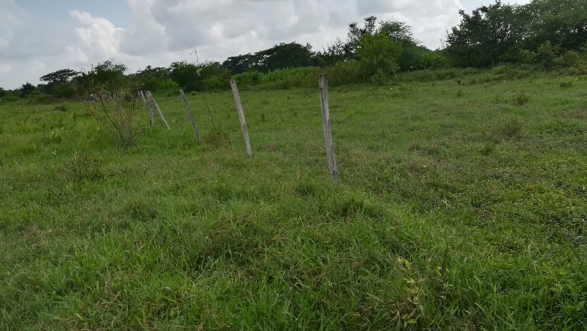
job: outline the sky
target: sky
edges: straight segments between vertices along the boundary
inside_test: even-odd
[[[415,37],[430,49],[439,48],[447,30],[459,23],[459,9],[470,11],[494,0],[0,0],[0,88],[16,89],[26,82],[38,85],[40,76],[60,69],[89,70],[91,65],[110,59],[128,66],[129,70],[134,72],[147,66],[166,66],[175,61],[224,61],[227,57],[263,50],[282,42],[310,43],[317,51],[338,37],[345,40],[349,23],[362,21],[364,17],[373,15],[383,19],[403,20],[413,27]],[[521,0],[514,3],[526,3],[530,0]]]

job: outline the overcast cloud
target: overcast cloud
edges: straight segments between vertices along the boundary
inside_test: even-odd
[[[36,85],[40,76],[59,69],[68,68],[79,70],[110,58],[126,64],[133,72],[148,65],[167,66],[172,62],[180,60],[197,61],[191,50],[196,47],[200,61],[207,60],[223,61],[229,56],[258,51],[282,42],[310,43],[317,50],[339,37],[345,40],[348,23],[361,21],[366,16],[373,15],[385,19],[393,18],[407,22],[414,28],[415,36],[431,49],[439,48],[447,30],[459,22],[458,9],[470,10],[487,1],[477,0],[126,0],[116,4],[105,2],[98,15],[82,8],[88,0],[0,0],[0,87],[13,89],[28,81]],[[42,6],[50,7],[52,2],[59,3],[59,9],[44,12]],[[107,15],[109,5],[113,15]]]

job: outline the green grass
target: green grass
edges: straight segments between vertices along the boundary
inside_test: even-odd
[[[587,95],[587,80],[571,77],[534,77],[502,82],[476,83],[475,75],[453,80],[380,87],[348,86],[331,89],[330,100],[334,142],[341,173],[341,187],[331,186],[325,157],[318,90],[242,91],[254,156],[247,160],[232,95],[225,93],[188,95],[204,142],[197,145],[180,96],[156,98],[172,127],[169,132],[160,125],[149,131],[146,110],[139,108],[135,147],[119,148],[107,130],[97,124],[80,103],[62,107],[9,103],[0,105],[0,330],[215,330],[220,329],[319,330],[584,330],[587,326],[586,220],[587,216]],[[204,97],[218,126],[214,130],[204,103]]]

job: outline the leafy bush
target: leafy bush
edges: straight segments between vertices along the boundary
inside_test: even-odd
[[[13,102],[18,101],[19,98],[17,96],[10,94],[6,94],[4,97],[0,98],[1,101],[2,99],[2,102]]]
[[[522,78],[527,77],[530,73],[530,71],[522,69],[518,66],[512,65],[502,65],[494,67],[491,71],[493,76],[498,79],[511,79]]]
[[[496,127],[496,132],[498,135],[502,135],[509,138],[520,138],[522,134],[524,126],[524,123],[519,120],[515,118],[505,121]]]
[[[395,80],[399,82],[411,82],[415,81],[420,82],[429,82],[445,80],[449,80],[458,78],[462,78],[467,76],[479,74],[481,71],[477,69],[469,68],[465,69],[451,68],[446,69],[426,70],[415,71],[406,73],[401,73],[395,76]]]
[[[523,90],[522,90],[516,95],[514,100],[517,105],[522,106],[526,104],[530,101],[531,97],[531,95]]]
[[[359,83],[363,81],[359,68],[359,65],[357,61],[349,61],[345,62],[340,62],[333,66],[329,67],[325,70],[328,75],[329,83],[332,86],[339,86]],[[314,78],[315,81],[318,78]]]
[[[378,34],[376,35],[365,35],[361,43],[361,47],[358,51],[359,68],[364,78],[368,78],[374,75],[379,71],[388,76],[394,75],[396,71],[400,68],[397,62],[402,52],[402,45],[389,38],[386,34]]]
[[[54,86],[52,92],[53,90],[53,95],[58,98],[68,98],[66,99],[72,98],[76,96],[77,92],[74,86],[70,83],[62,83]]]
[[[65,171],[68,177],[72,182],[79,183],[87,181],[95,181],[99,180],[103,178],[102,167],[102,162],[95,158],[87,156],[80,156],[76,154],[65,166]]]
[[[38,104],[50,104],[60,102],[55,96],[51,95],[41,94],[42,95],[35,96],[33,100],[32,99],[33,103]]]
[[[117,97],[113,97],[103,90],[95,94],[97,102],[87,102],[86,105],[89,112],[96,120],[99,123],[103,125],[122,146],[127,147],[133,146],[135,143],[133,125],[133,118],[136,112],[137,104],[135,97],[131,94],[123,92],[117,93]]]

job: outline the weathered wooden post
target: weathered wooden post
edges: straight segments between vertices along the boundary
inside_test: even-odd
[[[330,173],[332,180],[335,185],[339,185],[339,174],[336,161],[332,136],[331,127],[329,108],[328,83],[327,74],[321,74],[319,82],[321,103],[322,113],[322,120],[327,156]]]
[[[141,90],[139,93],[145,105],[150,117],[150,128],[152,129],[154,126],[154,112],[152,104],[149,98],[145,98],[145,95],[143,91]],[[148,90],[147,93],[149,93]]]
[[[187,99],[185,95],[183,90],[180,89],[179,91],[182,98],[186,107],[188,114],[192,124],[193,129],[195,133],[197,139],[199,143],[201,143],[201,139],[199,134],[198,129],[191,110]]]
[[[230,82],[238,113],[244,140],[246,148],[246,153],[249,158],[253,157],[252,156],[252,152],[249,137],[248,130],[245,118],[243,107],[241,101],[240,96],[236,82],[234,79],[231,79]]]
[[[152,95],[151,92],[147,92],[148,94],[148,98],[149,98],[151,103],[155,106],[158,111],[159,114],[167,129],[170,130],[170,127],[168,123],[165,119],[162,112],[155,99]]]
[[[139,100],[143,105],[145,102],[145,98],[142,90],[138,90],[138,92],[137,92],[139,97],[141,97],[141,99]]]

